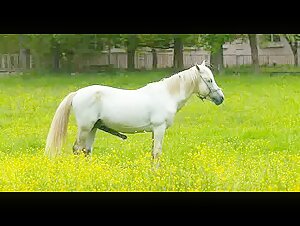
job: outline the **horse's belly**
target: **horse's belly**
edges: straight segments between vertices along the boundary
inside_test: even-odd
[[[117,131],[125,133],[131,133],[142,132],[146,131],[147,132],[152,130],[150,118],[150,114],[146,111],[144,109],[130,108],[126,108],[120,109],[115,107],[113,110],[108,111],[108,108],[102,112],[101,119],[104,124],[108,127]]]
[[[137,133],[148,132],[152,131],[150,124],[149,126],[145,126],[141,127],[128,125],[122,125],[112,124],[108,124],[107,127],[115,130],[119,132],[126,133]]]
[[[147,132],[152,131],[154,125],[160,124],[165,122],[167,117],[166,112],[165,106],[161,103],[161,99],[158,99],[148,94],[139,92],[122,92],[122,95],[118,93],[116,94],[104,95],[101,100],[100,113],[100,118],[105,125],[110,128],[120,132],[126,133]]]
[[[144,122],[134,121],[136,122],[128,121],[127,119],[127,121],[115,119],[114,120],[112,119],[102,118],[104,119],[101,119],[103,123],[104,124],[109,128],[113,129],[119,132],[128,133],[133,133],[148,132],[152,131],[151,123],[149,122]]]

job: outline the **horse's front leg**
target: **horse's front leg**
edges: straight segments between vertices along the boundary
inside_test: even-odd
[[[164,124],[157,126],[153,128],[152,134],[153,144],[152,149],[152,153],[153,163],[157,163],[157,167],[159,164],[159,158],[162,152],[162,148],[164,135],[166,130],[166,125]]]

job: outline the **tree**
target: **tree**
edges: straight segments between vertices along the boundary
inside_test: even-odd
[[[217,73],[222,73],[224,67],[223,60],[223,46],[226,42],[230,42],[239,37],[241,36],[234,34],[203,34],[199,36],[199,38],[200,42],[203,47],[211,52],[211,56],[210,61],[213,67],[213,70],[219,72]]]
[[[183,69],[183,49],[184,45],[190,46],[195,44],[198,40],[198,35],[184,34],[151,34],[146,35],[122,35],[125,41],[124,43],[127,45],[128,61],[128,69],[134,68],[134,60],[133,62],[135,50],[139,47],[149,47],[152,49],[153,59],[153,68],[157,68],[157,61],[156,48],[165,49],[174,48],[173,67],[177,72]]]
[[[121,44],[125,45],[127,49],[127,69],[130,70],[134,70],[135,68],[135,54],[136,50],[138,47],[139,39],[137,34],[125,34],[120,36],[120,40]]]
[[[32,34],[30,35],[23,35],[21,39],[22,41],[22,48],[30,50],[34,57],[35,64],[38,69],[40,68],[47,69],[51,69],[54,71],[58,71],[60,67],[60,62],[61,46],[60,35],[54,34]],[[50,62],[52,63],[47,63]]]
[[[190,46],[188,47],[194,46],[198,46],[199,44],[199,35],[195,34],[175,34],[171,35],[173,38],[174,57],[173,60],[173,66],[176,71],[179,71],[183,69],[184,65],[183,58],[183,54],[184,46]]]
[[[179,70],[178,71],[183,69],[183,41],[182,37],[178,36],[174,36],[174,49],[173,62],[173,66],[175,70]]]
[[[130,35],[121,35],[121,43],[127,47],[127,66],[128,70],[133,70],[135,67],[135,54],[136,50],[140,47],[149,47],[152,49],[153,59],[153,68],[156,68],[157,64],[157,61],[156,48],[173,48],[172,42],[173,40],[173,36],[168,35],[150,34],[132,34]]]
[[[73,59],[75,55],[98,52],[104,49],[106,45],[110,46],[116,42],[115,37],[119,37],[116,35],[82,34],[18,34],[14,35],[0,35],[0,51],[3,53],[20,53],[20,63],[23,69],[29,68],[30,59],[30,55],[32,55],[36,69],[43,69],[57,71],[66,70],[70,71],[74,65]]]
[[[254,73],[259,73],[259,60],[258,56],[257,39],[257,35],[255,34],[248,34],[248,37],[249,39],[251,52],[252,62]]]
[[[59,71],[60,65],[60,61],[61,47],[59,38],[56,38],[56,36],[53,36],[51,40],[51,45],[53,64],[53,68],[52,68],[55,72]]]
[[[120,45],[121,43],[121,35],[117,34],[101,34],[103,35],[99,35],[104,45],[104,48],[107,48],[108,52],[108,63],[110,66],[111,62],[111,49],[113,46]]]
[[[1,34],[0,37],[0,52],[3,53],[18,53],[19,51],[19,35],[15,34]]]
[[[152,69],[157,69],[157,49],[165,49],[174,48],[170,45],[172,45],[172,38],[170,35],[160,34],[140,34],[139,37],[139,47],[147,47],[151,48],[152,55],[153,59],[152,64]]]
[[[294,56],[294,65],[297,66],[298,66],[298,43],[300,40],[300,34],[284,34],[283,36],[286,38],[290,46]]]
[[[74,62],[73,63],[74,56],[87,53],[89,54],[94,52],[98,52],[103,49],[103,43],[102,36],[94,34],[52,34],[48,35],[44,34],[36,34],[32,35],[26,35],[27,41],[24,41],[24,46],[27,46],[31,51],[34,56],[35,63],[37,68],[50,69],[54,71],[58,71],[65,70],[69,71],[73,70]]]
[[[24,48],[24,35],[20,34],[19,37],[19,49],[20,47],[19,56],[19,60],[20,68],[21,66],[22,70],[25,70],[30,69],[30,49],[26,48]]]
[[[179,71],[183,69],[184,65],[183,58],[183,54],[184,46],[189,46],[189,47],[193,46],[197,46],[199,43],[198,36],[200,35],[194,34],[174,34],[173,37],[174,49],[174,53],[173,66],[176,71]]]

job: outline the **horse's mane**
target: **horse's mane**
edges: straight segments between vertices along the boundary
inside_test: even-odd
[[[159,81],[160,83],[164,83],[170,93],[170,94],[175,95],[180,93],[180,90],[181,84],[183,88],[184,87],[185,92],[188,92],[193,91],[198,82],[198,79],[196,70],[197,70],[194,65],[193,67],[190,68],[172,75],[169,77],[164,78]]]

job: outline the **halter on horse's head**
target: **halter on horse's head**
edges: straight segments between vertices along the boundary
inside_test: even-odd
[[[222,88],[219,88],[214,79],[214,77],[211,71],[208,67],[205,66],[205,61],[203,61],[202,64],[198,65],[196,64],[195,66],[197,70],[199,77],[198,93],[197,96],[202,100],[206,99],[211,101],[215,103],[216,105],[220,105],[223,101],[224,99],[224,95],[221,89]]]

